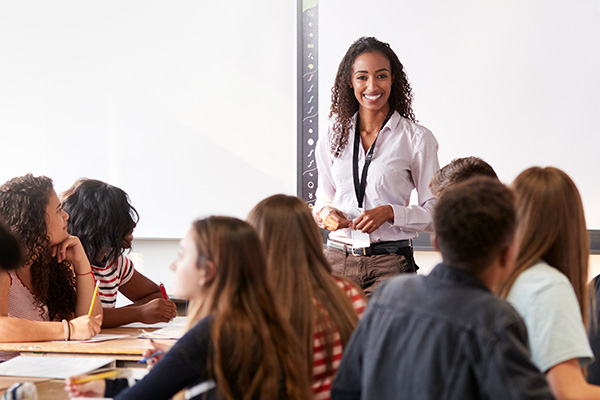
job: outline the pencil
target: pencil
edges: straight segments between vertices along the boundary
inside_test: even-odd
[[[96,281],[95,290],[94,288],[94,293],[89,311],[89,312],[88,316],[92,316],[92,313],[93,309],[96,299],[99,287],[99,281]]]
[[[162,352],[164,351],[159,350],[155,352],[139,361],[139,363],[143,363],[148,361],[150,359],[158,356],[164,353]]]
[[[90,375],[79,379],[72,382],[74,384],[79,384],[88,382],[101,379],[113,377],[117,375],[119,371],[115,370],[111,370],[113,371],[108,371],[100,373],[94,375]]]
[[[168,300],[168,296],[164,285],[161,281],[159,286],[162,294],[162,295],[165,300]]]

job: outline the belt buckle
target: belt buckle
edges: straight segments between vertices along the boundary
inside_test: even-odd
[[[362,256],[366,255],[365,254],[364,248],[356,248],[352,247],[351,254],[356,257]]]

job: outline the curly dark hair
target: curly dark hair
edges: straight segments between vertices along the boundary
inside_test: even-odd
[[[129,197],[122,189],[98,180],[82,178],[75,182],[71,188],[61,194],[62,208],[71,216],[67,222],[69,232],[79,237],[84,247],[87,256],[92,264],[103,255],[105,260],[112,261],[121,255],[128,246],[125,242],[125,238],[135,227],[140,218],[136,210],[130,203]]]
[[[27,175],[11,179],[0,186],[0,213],[12,231],[20,236],[26,254],[24,265],[31,264],[31,281],[33,294],[41,316],[43,312],[43,305],[48,306],[50,320],[72,319],[75,315],[76,299],[76,285],[74,272],[71,263],[67,261],[58,263],[56,258],[52,257],[50,241],[47,230],[46,221],[46,209],[50,194],[53,189],[53,181],[49,178],[44,176],[34,177],[31,173]]]
[[[390,62],[391,66],[392,83],[391,92],[388,100],[391,114],[396,111],[404,117],[417,123],[412,107],[413,95],[412,90],[402,64],[388,43],[382,42],[373,37],[361,37],[351,45],[340,63],[332,91],[331,101],[332,101],[329,118],[335,117],[333,128],[334,134],[331,144],[331,151],[337,158],[347,144],[349,135],[348,131],[351,118],[359,109],[359,104],[350,85],[353,65],[356,58],[361,54],[375,52],[379,52],[386,56]]]

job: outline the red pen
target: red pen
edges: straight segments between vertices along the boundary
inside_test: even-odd
[[[168,300],[168,296],[165,288],[163,283],[161,282],[159,286],[160,286],[160,288],[162,295],[165,300]]]

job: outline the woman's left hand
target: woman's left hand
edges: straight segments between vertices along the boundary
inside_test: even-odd
[[[366,210],[353,221],[352,226],[353,230],[359,230],[365,233],[370,234],[379,228],[383,223],[394,219],[394,215],[393,208],[389,205],[382,205],[369,210]]]
[[[75,266],[79,264],[83,261],[87,261],[85,251],[78,237],[70,235],[69,237],[62,242],[52,247],[52,256],[56,256],[59,263],[65,260],[72,262]]]
[[[95,380],[79,384],[73,383],[84,376],[77,376],[68,378],[65,383],[65,391],[71,395],[71,397],[103,397],[105,394],[106,383],[105,379]]]

